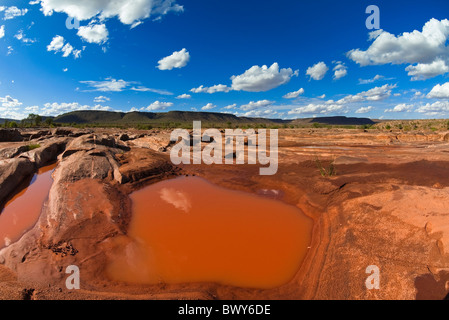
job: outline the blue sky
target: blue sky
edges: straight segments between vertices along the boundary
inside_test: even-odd
[[[21,119],[30,113],[53,116],[78,109],[90,110],[149,111],[190,110],[232,113],[241,116],[255,116],[284,119],[336,115],[394,119],[431,118],[449,118],[449,3],[445,0],[412,1],[318,0],[310,1],[164,0],[118,1],[94,0],[35,0],[31,1],[0,1],[0,117]],[[380,10],[380,30],[368,30],[365,23],[369,15],[365,12],[368,5],[377,5]],[[80,28],[68,28],[66,22],[69,16],[78,18]]]

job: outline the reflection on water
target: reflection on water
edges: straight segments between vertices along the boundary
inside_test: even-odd
[[[0,214],[0,248],[7,246],[16,241],[19,240],[22,235],[33,227],[39,218],[43,204],[47,197],[53,181],[51,175],[56,165],[55,164],[39,169],[38,173],[34,175],[30,185],[17,194],[5,204],[4,208]]]
[[[107,270],[110,277],[115,280],[136,283],[152,284],[161,283],[212,282],[243,287],[264,288],[276,287],[286,283],[293,278],[300,266],[310,242],[312,223],[300,210],[276,200],[222,188],[196,177],[182,177],[149,186],[132,194],[133,214],[127,236],[116,240],[117,249]]]

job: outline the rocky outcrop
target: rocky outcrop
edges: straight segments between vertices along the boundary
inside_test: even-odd
[[[92,133],[94,131],[87,129],[81,129],[61,128],[57,128],[53,129],[46,129],[42,130],[30,129],[21,129],[21,135],[25,141],[35,140],[39,141],[52,138],[70,137],[75,138],[84,135]]]
[[[397,139],[402,142],[418,142],[441,141],[442,139],[441,135],[434,133],[430,134],[418,133],[404,133],[406,134],[401,134],[397,135]]]
[[[88,135],[83,135],[73,140],[70,144],[67,149],[72,150],[82,149],[83,150],[101,147],[107,147],[116,150],[111,150],[117,153],[122,153],[131,149],[120,140],[117,140],[113,137],[108,135],[86,134]]]
[[[8,268],[17,273],[19,279],[35,283],[64,285],[65,272],[57,266],[74,264],[82,267],[85,283],[102,281],[105,277],[104,269],[108,247],[107,239],[125,233],[130,211],[130,201],[126,194],[116,187],[120,181],[119,164],[115,158],[115,153],[122,153],[123,150],[105,145],[117,145],[107,137],[83,136],[69,142],[66,151],[59,157],[60,161],[53,175],[54,181],[47,201],[37,225],[19,241],[0,251],[0,257]],[[33,167],[31,160],[22,158],[17,161],[27,161]],[[33,153],[36,159],[39,154]]]
[[[119,170],[121,178],[121,183],[141,183],[149,179],[159,178],[160,179],[166,176],[176,174],[176,170],[169,160],[166,156],[151,150],[136,148],[127,153],[117,155],[117,158],[120,164]]]
[[[78,150],[68,157],[65,157],[60,163],[63,169],[58,171],[64,174],[57,179],[66,182],[74,182],[88,178],[101,180],[113,175],[113,167],[110,163],[115,161],[113,156],[109,151],[102,148],[96,148],[98,149],[84,150]],[[68,150],[65,154],[68,152],[73,152],[73,150]]]
[[[6,159],[10,159],[15,157],[29,150],[28,146],[21,146],[17,147],[14,147],[1,149],[0,152],[0,160]]]
[[[119,293],[121,298],[150,298],[161,297],[178,299],[203,297],[221,299],[402,299],[428,298],[443,299],[448,290],[445,285],[449,280],[449,228],[448,224],[449,172],[449,145],[444,142],[446,132],[431,134],[368,131],[328,130],[280,130],[279,171],[275,176],[260,176],[255,166],[233,166],[181,165],[182,173],[200,176],[223,187],[254,193],[258,190],[275,190],[280,200],[298,207],[315,221],[312,239],[307,256],[294,279],[283,286],[268,290],[230,287],[216,284],[161,284],[152,286],[126,285],[108,280],[105,274],[109,254],[117,252],[113,244],[124,242],[130,211],[129,193],[139,188],[141,183],[155,182],[177,172],[167,155],[156,151],[162,147],[168,150],[169,133],[154,131],[134,140],[130,130],[128,141],[120,140],[120,134],[102,135],[106,131],[102,129],[75,139],[70,138],[53,175],[54,182],[38,223],[17,242],[0,251],[0,298],[4,297],[2,279],[18,279],[21,283],[11,287],[18,292],[37,283],[35,297],[43,299],[45,290],[54,289],[57,298],[74,298],[79,292],[92,294],[93,298],[109,298],[111,293]],[[76,264],[81,270],[82,290],[65,290],[65,267]],[[380,290],[368,290],[365,284],[368,277],[367,266],[377,265],[380,270]],[[317,157],[325,163],[335,160],[337,175],[323,178],[316,165]],[[33,173],[35,157],[6,160],[26,162]],[[14,276],[2,273],[2,267],[13,270]],[[8,171],[23,174],[22,167]]]
[[[24,153],[19,156],[22,158],[27,158],[36,165],[37,168],[40,168],[48,164],[53,161],[56,161],[59,154],[64,150],[67,143],[68,143],[68,139],[62,139],[54,140],[39,147],[30,151]]]
[[[0,129],[0,142],[14,142],[23,141],[23,138],[18,129]]]
[[[18,188],[23,181],[33,175],[36,169],[35,165],[28,159],[15,158],[17,159],[0,160],[0,207],[14,190]]]
[[[31,283],[46,287],[55,287],[65,288],[65,268],[70,265],[79,266],[83,275],[83,287],[96,288],[103,288],[102,284],[107,281],[104,271],[107,260],[106,254],[109,250],[107,239],[115,236],[124,234],[128,221],[130,204],[128,196],[98,179],[82,179],[75,182],[69,182],[72,171],[68,170],[71,164],[67,162],[57,168],[54,174],[54,182],[50,191],[48,200],[35,227],[24,235],[18,242],[14,243],[0,251],[0,259],[6,267],[15,272],[19,281]]]
[[[449,133],[445,133],[447,134],[444,134],[443,139],[443,141],[448,142],[449,142]]]
[[[31,140],[38,139],[44,137],[51,136],[52,134],[50,130],[41,130],[35,133],[31,134],[30,139]]]
[[[129,138],[128,134],[124,133],[119,136],[119,140],[124,141],[125,141],[125,142],[130,140],[130,136]]]
[[[151,149],[155,151],[162,152],[166,152],[171,145],[170,138],[170,132],[166,131],[162,131],[157,133],[155,131],[151,134],[143,135],[145,134],[130,136],[130,141],[128,144],[131,146],[135,146],[137,147]]]
[[[0,151],[0,158],[7,158],[4,160],[0,160],[0,206],[4,200],[11,196],[11,194],[25,179],[29,178],[40,168],[56,160],[58,156],[64,149],[67,143],[68,139],[59,139],[59,140],[48,143],[36,149],[29,151],[29,146],[22,146],[15,148],[7,148]]]
[[[65,178],[73,182],[86,178],[101,179],[110,178],[121,184],[128,183],[140,182],[160,176],[173,173],[174,168],[167,157],[151,150],[139,148],[129,149],[121,140],[117,141],[110,136],[84,135],[70,142],[64,152],[60,156],[61,164],[69,163],[66,168],[67,173]]]
[[[124,150],[129,150],[129,147],[116,142],[114,138],[108,136],[84,135],[75,139],[69,143],[66,149],[60,156],[61,163],[67,166],[65,178],[73,182],[86,178],[98,179],[102,180],[108,177],[115,180],[119,183],[122,183],[122,178],[119,169],[119,164],[116,158],[116,154],[123,154]]]
[[[449,242],[449,229],[447,208],[449,204],[449,188],[439,189],[424,187],[381,184],[373,186],[368,184],[363,190],[371,190],[366,196],[356,196],[361,189],[360,185],[352,185],[345,187],[345,191],[335,196],[332,203],[320,217],[321,241],[313,258],[313,267],[309,269],[303,289],[309,292],[309,298],[324,300],[331,299],[374,299],[378,300],[401,299],[415,299],[415,297],[431,297],[442,300],[448,292],[437,288],[441,285],[433,282],[434,278],[443,280],[443,285],[449,278],[444,272],[449,265],[449,256],[447,249]],[[366,269],[370,266],[376,266],[380,272],[380,290],[370,290],[364,287],[367,279],[371,273]],[[428,278],[427,282],[421,278]],[[348,198],[349,193],[353,198]]]
[[[61,128],[57,128],[52,131],[54,136],[68,136],[74,133],[73,132],[71,129]]]

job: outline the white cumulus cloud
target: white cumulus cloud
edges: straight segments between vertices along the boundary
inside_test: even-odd
[[[107,29],[105,24],[94,24],[86,26],[81,26],[78,30],[77,35],[79,36],[86,41],[90,43],[102,44],[106,42],[108,39],[109,33]]]
[[[395,108],[390,109],[386,109],[384,112],[388,113],[389,112],[411,112],[411,111],[414,106],[410,104],[408,104],[402,103],[404,104],[399,104],[394,107]]]
[[[220,85],[216,85],[209,87],[204,87],[202,84],[200,87],[191,89],[190,91],[194,93],[207,93],[211,94],[219,92],[228,92],[232,90],[233,89],[225,85],[219,84]]]
[[[422,80],[444,74],[448,72],[449,49],[447,45],[449,38],[449,20],[443,20],[431,19],[423,26],[422,31],[405,32],[397,36],[382,30],[370,34],[370,40],[374,40],[370,47],[364,51],[360,49],[355,49],[348,52],[348,57],[362,66],[372,65],[395,64],[410,64],[406,69],[413,80]]]
[[[367,113],[374,110],[374,106],[365,106],[360,104],[364,102],[376,103],[387,99],[392,96],[392,91],[397,85],[387,85],[379,87],[375,87],[369,90],[353,94],[347,95],[336,101],[332,100],[318,101],[317,103],[315,98],[312,102],[302,105],[296,105],[288,106],[292,109],[287,113],[290,115],[298,115],[305,114],[318,115],[334,113],[346,113],[352,110],[357,114]],[[325,95],[318,98],[325,98]]]
[[[233,103],[235,104],[233,104],[223,107],[223,109],[227,110],[236,109],[237,105],[238,104]]]
[[[96,81],[88,80],[90,81],[80,81],[80,83],[84,84],[92,88],[84,91],[114,92],[121,92],[127,90],[135,91],[140,92],[151,92],[156,93],[162,95],[173,95],[173,93],[166,90],[160,89],[147,88],[147,87],[139,85],[139,83],[134,81],[126,81],[122,79],[117,80],[116,78],[109,77],[104,80]]]
[[[79,82],[85,84],[93,88],[93,91],[108,92],[120,92],[122,91],[130,85],[130,83],[124,80],[117,80],[113,78],[107,78],[106,80],[102,81],[81,81]]]
[[[338,62],[336,66],[335,66],[333,70],[334,72],[334,77],[333,75],[334,80],[336,80],[340,79],[344,77],[348,74],[347,67],[346,65],[340,62]]]
[[[83,39],[90,43],[102,44],[108,40],[108,31],[105,24],[94,24],[100,21],[104,21],[111,18],[118,18],[120,22],[133,28],[139,25],[148,18],[155,20],[161,19],[162,17],[170,12],[182,12],[184,7],[176,3],[176,0],[134,0],[132,1],[126,0],[34,0],[29,4],[41,4],[41,10],[46,16],[50,16],[55,12],[64,13],[81,21],[90,20],[89,25],[85,26],[79,28],[78,35]],[[25,15],[27,8],[20,11],[16,8],[9,16]]]
[[[432,89],[427,96],[427,98],[431,99],[432,98],[445,99],[449,99],[449,82],[447,82],[443,84],[442,85],[438,84],[432,88]]]
[[[438,116],[447,115],[449,112],[449,102],[447,101],[439,101],[432,103],[433,104],[428,103],[425,105],[418,107],[415,111],[419,113],[424,113],[425,115],[432,116]]]
[[[375,83],[373,82],[379,81],[385,78],[384,76],[380,75],[376,75],[372,78],[368,79],[359,79],[359,84],[366,84]]]
[[[266,118],[269,117],[273,117],[278,114],[277,111],[276,111],[272,109],[265,109],[261,110],[252,110],[242,114],[238,114],[238,116],[251,117],[262,117]]]
[[[191,95],[187,94],[182,94],[178,96],[177,95],[176,99],[190,99],[191,97]]]
[[[151,92],[156,93],[162,95],[173,95],[173,93],[169,91],[163,89],[159,89],[149,88],[142,86],[139,86],[135,87],[131,87],[130,90],[141,92]],[[127,83],[130,84],[130,83],[131,82]]]
[[[175,52],[174,51],[171,55],[164,58],[158,61],[158,66],[156,67],[160,70],[171,70],[174,68],[182,68],[186,66],[190,59],[190,55],[188,51],[184,48],[182,50]]]
[[[71,44],[67,43],[69,42],[65,43],[65,39],[61,36],[58,35],[53,38],[51,42],[47,47],[47,51],[51,52],[52,50],[56,53],[61,52],[63,57],[69,57],[72,53],[75,59],[79,58],[81,54],[81,50],[75,50]]]
[[[274,103],[273,101],[265,100],[261,100],[256,102],[252,101],[249,103],[245,105],[242,105],[240,108],[245,111],[249,111],[262,108],[265,108],[272,105]]]
[[[82,105],[77,102],[67,103],[59,103],[53,102],[55,103],[46,103],[43,108],[39,108],[39,110],[35,112],[44,116],[55,116],[73,111],[84,110],[91,110],[110,111],[114,110],[111,107],[98,105],[93,106],[87,105]]]
[[[5,7],[4,10],[4,20],[9,20],[14,18],[17,17],[25,15],[28,11],[28,9],[20,9],[15,6],[10,6],[12,7]]]
[[[96,18],[101,20],[116,17],[124,24],[128,25],[132,25],[151,17],[155,19],[159,18],[170,12],[183,12],[183,7],[177,4],[175,0],[136,0],[132,1],[126,0],[116,0],[112,1],[108,0],[40,0],[42,11],[46,16],[51,15],[55,12],[62,12],[81,21]]]
[[[435,77],[439,75],[445,74],[449,72],[449,66],[447,62],[443,60],[438,58],[438,59],[428,64],[424,63],[420,63],[413,65],[408,66],[405,70],[408,71],[408,75],[411,76],[413,81],[420,80],[424,80]]]
[[[208,103],[208,104],[202,107],[201,110],[206,111],[211,110],[217,107],[215,106],[217,105],[211,104],[213,103]]]
[[[316,80],[322,80],[328,71],[329,69],[325,63],[324,62],[320,62],[308,68],[306,72],[306,75],[310,76],[311,79]]]
[[[368,113],[372,111],[373,109],[373,107],[372,106],[368,106],[366,107],[362,107],[356,110],[355,113],[360,114]]]
[[[326,104],[328,103],[318,104],[312,103],[307,105],[298,107],[293,109],[288,112],[289,115],[315,114],[326,114],[336,112],[341,112],[345,109],[343,105],[335,104]]]
[[[56,51],[56,52],[62,49],[64,45],[64,41],[65,41],[63,37],[58,35],[59,36],[55,36],[52,40],[51,43],[47,46],[47,50],[50,51]]]
[[[8,95],[4,96],[6,97],[0,97],[0,102],[2,106],[2,107],[9,108],[14,108],[22,105],[22,103],[17,100],[19,99],[15,99]]]
[[[298,90],[293,92],[287,93],[287,94],[283,96],[283,98],[288,99],[292,99],[296,98],[300,95],[304,94],[305,90],[302,88]]]
[[[94,98],[94,102],[98,103],[102,103],[108,101],[110,101],[110,98],[103,96],[99,96]]]
[[[67,57],[72,53],[74,49],[73,46],[72,46],[68,43],[66,44],[65,44],[63,48],[61,50],[63,53],[63,57]]]
[[[254,66],[244,72],[243,74],[231,77],[232,83],[232,89],[237,91],[260,92],[268,91],[272,89],[280,86],[289,82],[293,75],[297,75],[297,72],[293,72],[292,68],[287,68],[279,69],[278,63],[274,63],[269,67],[263,65],[262,67],[258,66]]]
[[[391,96],[392,89],[396,88],[396,85],[390,85],[386,84],[386,85],[380,87],[376,87],[366,91],[364,91],[354,95],[348,95],[341,99],[336,102],[339,104],[343,104],[360,102],[367,101],[379,101],[387,99]]]
[[[168,108],[173,106],[173,103],[169,102],[164,102],[156,101],[147,107],[146,108],[147,111],[159,111],[164,110]]]

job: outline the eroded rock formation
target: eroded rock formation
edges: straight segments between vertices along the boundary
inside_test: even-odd
[[[17,185],[17,181],[35,172],[36,168],[57,155],[59,163],[53,175],[54,182],[38,223],[17,242],[0,251],[0,297],[21,298],[33,289],[32,297],[38,299],[120,298],[221,299],[443,299],[448,290],[449,272],[449,227],[447,223],[449,202],[449,146],[446,133],[405,133],[353,130],[281,130],[279,137],[279,170],[276,176],[258,176],[259,166],[205,165],[174,167],[169,161],[169,132],[111,132],[98,130],[78,136],[71,130],[55,132],[37,149],[30,151],[20,150],[20,145],[7,145],[0,153],[4,158],[0,162],[0,187],[9,195]],[[155,182],[181,173],[201,176],[224,187],[272,197],[298,207],[315,221],[309,252],[293,280],[278,288],[267,290],[227,287],[212,283],[143,286],[111,282],[105,273],[105,266],[120,238],[126,247],[126,231],[130,216],[129,193],[145,184]],[[82,269],[83,290],[72,292],[65,290],[65,268],[73,263]],[[365,285],[369,265],[377,265],[381,271],[380,290],[369,290]],[[321,176],[319,166],[335,166],[335,175]]]

